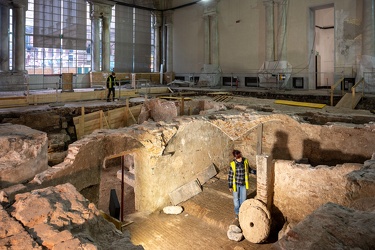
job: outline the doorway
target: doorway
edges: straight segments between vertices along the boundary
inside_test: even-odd
[[[334,43],[335,39],[334,18],[334,8],[331,4],[331,6],[326,6],[314,9],[314,18],[315,26],[314,24],[315,34],[314,44],[315,58],[315,85],[316,89],[325,88],[330,88],[330,86],[334,84]]]
[[[124,216],[131,214],[136,212],[135,207],[135,197],[134,188],[135,184],[134,171],[134,158],[132,154],[123,154],[119,155],[114,155],[106,157],[103,163],[103,168],[101,171],[101,175],[98,208],[103,211],[109,215],[111,214],[110,207],[110,198],[112,190],[114,190],[116,197],[121,209],[122,206]],[[122,165],[124,170],[124,179],[123,194],[122,191],[121,180],[122,169]],[[123,198],[123,202],[121,202],[121,198]],[[116,219],[120,219],[120,217],[116,218]],[[119,210],[119,215],[121,214]]]

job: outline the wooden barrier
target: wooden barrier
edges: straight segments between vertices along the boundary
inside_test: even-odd
[[[127,101],[127,106],[120,108],[111,110],[104,112],[102,110],[88,114],[85,114],[84,107],[81,108],[81,115],[73,118],[73,120],[76,130],[77,139],[81,139],[85,135],[91,134],[94,130],[101,129],[114,129],[129,126],[138,122],[136,119],[140,115],[142,105],[132,106],[134,107],[129,107]],[[128,117],[131,116],[131,119]]]
[[[131,82],[132,78],[132,74],[136,75],[135,76],[135,80],[147,80],[147,82],[154,84],[159,84],[160,82],[160,73],[133,73],[116,72],[116,81],[118,81],[122,82],[127,81]],[[106,87],[106,80],[110,72],[91,72],[89,73],[90,77],[90,87],[100,86],[105,87]],[[171,79],[175,79],[173,75],[169,74],[168,77]]]

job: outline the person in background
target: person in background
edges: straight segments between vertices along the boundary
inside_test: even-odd
[[[234,159],[230,162],[230,166],[228,176],[228,182],[229,190],[233,195],[235,218],[238,219],[239,210],[241,205],[247,198],[247,189],[249,189],[249,174],[251,170],[249,166],[248,159],[244,158],[239,150],[233,150],[232,155],[233,153]]]
[[[111,101],[110,97],[112,92],[112,100],[115,101],[115,87],[116,75],[114,71],[113,70],[112,74],[107,77],[107,83],[106,81],[108,91],[107,100],[107,102],[109,102]]]

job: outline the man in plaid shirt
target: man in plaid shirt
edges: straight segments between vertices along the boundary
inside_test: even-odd
[[[230,167],[228,175],[228,182],[229,190],[233,195],[234,208],[236,219],[238,219],[239,209],[242,203],[246,200],[247,196],[247,189],[249,189],[249,169],[250,171],[248,160],[244,158],[239,150],[233,150],[232,155],[233,153],[234,159],[230,164]]]

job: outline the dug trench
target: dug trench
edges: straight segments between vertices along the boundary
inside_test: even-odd
[[[66,133],[70,138],[63,143],[67,158],[72,160],[70,164],[62,162],[49,167],[56,172],[56,166],[67,171],[58,175],[50,172],[48,180],[39,177],[41,185],[55,185],[64,180],[68,180],[101,210],[108,212],[108,199],[110,189],[114,189],[120,198],[121,182],[117,175],[120,168],[119,155],[132,155],[134,166],[126,166],[129,170],[134,167],[134,184],[124,184],[125,196],[124,214],[126,219],[133,222],[127,228],[131,233],[133,243],[142,245],[147,249],[170,249],[177,246],[181,249],[191,246],[212,246],[216,248],[233,249],[233,246],[241,246],[245,249],[268,249],[277,239],[277,235],[286,220],[292,225],[301,221],[323,204],[330,202],[361,210],[368,209],[370,202],[366,203],[366,199],[374,196],[374,187],[370,183],[367,189],[358,189],[354,183],[366,183],[366,180],[358,180],[355,173],[364,171],[361,176],[367,176],[362,166],[374,154],[374,124],[371,115],[354,114],[356,123],[346,123],[348,114],[335,114],[328,108],[321,113],[299,108],[290,109],[285,116],[270,103],[260,104],[259,100],[248,98],[249,104],[243,104],[243,99],[239,98],[239,103],[213,103],[208,100],[200,101],[200,115],[176,117],[166,121],[155,121],[149,120],[141,124],[114,130],[103,130],[97,131],[81,140],[75,141],[74,134]],[[225,234],[226,228],[233,221],[233,210],[231,196],[227,190],[226,177],[232,148],[240,149],[249,160],[252,168],[257,168],[256,157],[260,153],[272,156],[275,161],[274,170],[273,224],[269,239],[260,245],[251,244],[247,241],[235,242],[228,241]],[[184,212],[178,216],[167,216],[159,212],[163,206],[170,205],[169,192],[192,180],[211,164],[216,168],[218,174],[202,186],[203,192],[183,202]],[[70,120],[53,108],[59,118],[54,125],[49,125],[45,132],[72,131]],[[2,113],[2,122],[18,123],[43,131],[40,126],[32,125],[31,120],[24,117],[28,115],[4,118]],[[249,198],[255,197],[256,179],[253,175]],[[45,111],[50,118],[52,110],[36,112],[41,117]]]

